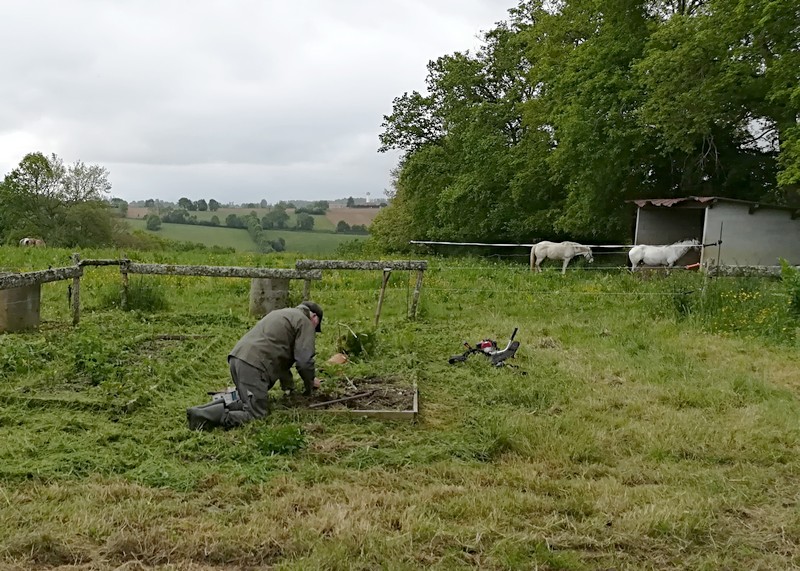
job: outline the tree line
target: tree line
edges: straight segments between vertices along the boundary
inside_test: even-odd
[[[0,243],[15,243],[24,236],[43,238],[50,245],[73,246],[106,245],[114,243],[123,231],[116,222],[118,214],[127,204],[122,199],[108,199],[111,185],[108,179],[108,170],[98,165],[88,165],[80,161],[73,164],[67,164],[55,154],[47,156],[39,152],[27,154],[15,169],[6,174],[0,186]]]
[[[631,199],[706,195],[783,204],[799,204],[800,162],[800,12],[791,0],[625,0],[611,3],[599,0],[521,1],[503,22],[486,32],[478,52],[445,55],[428,64],[427,93],[411,92],[395,98],[391,113],[383,118],[380,151],[401,150],[402,156],[393,174],[392,202],[373,221],[370,232],[386,248],[404,249],[410,239],[526,242],[539,238],[625,241],[631,235]]]

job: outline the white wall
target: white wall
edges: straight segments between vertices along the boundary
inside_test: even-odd
[[[703,263],[716,264],[729,265],[778,266],[778,258],[783,258],[793,265],[800,265],[800,218],[792,220],[790,211],[766,208],[757,209],[753,214],[749,214],[749,206],[745,204],[719,202],[707,209],[703,242],[707,244],[718,241],[722,227],[722,244],[719,250],[715,247],[707,247],[704,252]]]

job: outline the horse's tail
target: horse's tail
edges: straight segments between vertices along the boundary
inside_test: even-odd
[[[530,260],[530,269],[532,272],[535,268],[536,256],[536,245],[535,245],[531,247]]]

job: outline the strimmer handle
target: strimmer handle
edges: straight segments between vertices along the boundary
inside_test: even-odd
[[[513,341],[518,331],[518,329],[516,326],[513,331],[512,336],[511,335],[510,341]]]

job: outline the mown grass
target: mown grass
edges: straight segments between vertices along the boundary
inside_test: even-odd
[[[238,252],[256,252],[256,247],[247,230],[222,227],[214,227],[180,224],[164,223],[159,230],[151,233],[172,240],[201,243],[207,246],[232,247]],[[365,236],[358,236],[325,232],[309,232],[285,230],[264,230],[265,235],[271,240],[276,240],[281,237],[286,241],[286,252],[301,253],[308,255],[332,255],[341,244],[365,239]],[[145,220],[132,220],[127,220],[133,229],[147,231]]]
[[[518,264],[433,259],[426,275],[417,321],[406,320],[414,276],[393,273],[371,352],[353,363],[323,370],[329,385],[364,376],[397,376],[420,387],[422,413],[418,424],[345,419],[278,407],[268,419],[231,432],[192,433],[185,426],[184,408],[207,400],[206,391],[229,384],[225,355],[254,319],[247,315],[248,280],[162,277],[132,281],[132,286],[161,288],[168,310],[122,312],[103,303],[120,283],[116,269],[88,268],[81,287],[85,308],[79,328],[70,327],[64,283],[43,285],[43,325],[39,333],[0,336],[0,561],[20,569],[46,566],[215,568],[222,565],[292,569],[452,569],[786,569],[800,564],[800,523],[797,486],[800,447],[797,318],[789,309],[782,281],[703,281],[703,276],[684,274],[653,278],[598,272],[532,274]],[[312,294],[327,310],[317,349],[321,361],[336,350],[339,337],[350,331],[372,331],[381,272],[327,272]],[[515,326],[522,345],[513,368],[492,369],[479,355],[456,367],[446,364],[464,340],[473,343],[487,336],[504,343]],[[294,257],[213,254],[128,253],[141,261],[292,266]],[[4,266],[23,269],[59,264],[70,252],[3,249]],[[148,336],[165,333],[202,336],[178,341],[153,341]],[[113,257],[116,252],[86,252],[83,257]],[[292,284],[291,302],[299,302],[300,284]],[[704,292],[699,302],[683,303],[696,292]]]

